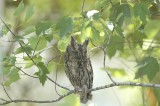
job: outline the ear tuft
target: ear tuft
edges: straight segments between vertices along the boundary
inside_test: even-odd
[[[74,46],[76,42],[74,37],[72,35],[71,37],[71,45]]]
[[[87,46],[89,42],[89,39],[86,39],[83,44],[83,45]]]

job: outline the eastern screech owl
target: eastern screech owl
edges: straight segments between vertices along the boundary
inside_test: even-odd
[[[80,99],[81,103],[87,103],[88,100],[92,98],[91,92],[86,93],[87,89],[91,89],[93,84],[93,72],[91,63],[90,59],[87,54],[87,47],[89,40],[86,40],[82,43],[84,44],[78,44],[73,37],[71,37],[71,41],[69,45],[67,47],[66,52],[64,57],[65,63],[65,72],[71,83],[74,87],[75,88],[81,89],[81,92],[77,93],[80,95]]]

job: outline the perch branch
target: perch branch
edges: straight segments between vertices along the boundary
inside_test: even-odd
[[[116,86],[134,86],[147,87],[160,88],[160,85],[158,84],[152,84],[148,83],[146,84],[142,83],[128,82],[114,82],[116,83],[112,83],[104,86],[97,87],[92,89],[88,89],[87,92],[95,91],[103,89],[110,88]],[[38,100],[26,100],[20,99],[14,100],[10,101],[12,100],[7,100],[0,98],[0,99],[5,102],[1,103],[0,104],[1,105],[5,105],[11,103],[25,102],[40,103],[51,103],[59,101],[65,97],[70,95],[70,94],[78,92],[79,91],[73,90],[72,90],[67,93],[61,96],[56,99],[52,100],[46,100],[42,101]],[[82,91],[80,90],[79,90],[80,92]]]
[[[0,103],[0,105],[5,105],[11,103],[15,103],[24,102],[37,103],[51,103],[56,102],[71,94],[76,92],[74,91],[76,90],[73,90],[65,94],[54,100],[47,100],[43,101],[35,100],[24,100],[20,99],[14,100],[10,101],[12,100],[8,100],[2,99],[2,100],[6,102]]]

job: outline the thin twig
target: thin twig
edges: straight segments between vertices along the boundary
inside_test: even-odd
[[[2,22],[9,31],[10,33],[11,31],[11,34],[15,37],[16,36],[11,30],[6,23],[5,23],[1,17],[0,18]]]
[[[61,55],[58,55],[52,58],[52,59],[47,62],[47,65],[53,60],[57,58],[57,57]]]
[[[3,20],[0,16],[0,18],[1,20],[5,26],[14,37],[16,37],[16,36],[11,30],[8,26]],[[36,63],[32,58],[27,52],[25,52],[26,54],[33,63],[35,65],[38,67]],[[20,42],[18,42],[22,49],[25,50],[23,46]]]
[[[105,65],[106,57],[106,51],[108,47],[108,46],[110,43],[111,37],[112,35],[109,35],[107,43],[105,48],[104,49],[104,45],[100,46],[100,47],[95,45],[91,39],[90,40],[93,46],[100,48],[103,52],[104,53],[103,64],[104,69],[106,72],[108,76],[113,83],[115,83],[115,82],[106,68],[106,63]],[[105,43],[105,38],[104,41]],[[113,34],[113,32],[111,33]]]
[[[11,43],[11,42],[15,42],[17,41],[6,40],[0,39],[4,42]]]
[[[55,82],[57,82],[57,73],[58,67],[57,65],[56,72]],[[58,95],[61,96],[58,92],[57,90],[56,83],[55,86],[55,90]]]
[[[4,101],[6,102],[9,101],[2,98],[0,98],[1,101]]]
[[[33,78],[38,78],[38,77],[28,74],[25,72],[20,68],[16,66],[13,66],[22,72],[23,74]]]
[[[102,50],[104,54],[103,63],[104,70],[105,70],[108,76],[113,83],[115,83],[115,82],[111,76],[108,70],[107,70],[105,62],[106,62],[106,56],[107,50],[111,40],[111,36],[113,35],[113,30],[111,34],[107,34],[110,36],[108,36],[108,40],[106,46],[104,48],[104,45],[102,45],[101,50]],[[104,44],[105,42],[106,37],[104,40]]]
[[[66,90],[71,91],[69,88],[62,86],[57,83],[49,77],[47,75],[47,79],[54,83],[58,86]]]
[[[104,69],[106,72],[108,76],[113,83],[116,83],[111,76],[109,72],[106,67],[105,63],[106,59],[106,52],[103,48],[104,58],[103,57],[104,61],[103,59],[103,65]]]
[[[34,55],[36,50],[40,41],[41,37],[37,40],[39,41],[37,42],[33,52],[33,57]]]
[[[83,0],[82,7],[81,13],[82,12],[83,13],[84,6],[85,2],[85,0]]]
[[[57,83],[49,77],[47,75],[47,79],[55,84],[61,88],[65,89],[66,90],[70,91],[70,89],[66,87],[64,87]],[[16,68],[22,72],[23,74],[33,78],[40,78],[29,74],[25,72],[20,68],[16,66],[14,67]]]
[[[113,31],[112,34],[109,34],[107,43],[105,49],[107,51],[109,45],[111,40],[111,38],[113,34]],[[104,42],[105,44],[105,39]],[[104,46],[103,45],[103,47],[104,47]]]
[[[11,102],[12,100],[4,86],[2,82],[2,86],[6,94],[10,100]]]
[[[93,39],[88,39],[90,40],[92,45],[95,47],[100,48],[100,47],[95,45],[92,40]]]
[[[151,54],[152,50],[151,51],[152,45],[157,36],[155,36],[152,40],[149,46],[146,51],[145,56],[144,54],[143,59],[148,55],[146,54]],[[147,53],[148,52],[150,53]]]
[[[110,4],[111,2],[112,8],[114,5],[113,3],[112,0],[109,0]]]

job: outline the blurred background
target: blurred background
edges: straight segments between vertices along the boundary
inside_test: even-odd
[[[83,0],[23,0],[24,4],[29,7],[30,5],[34,4],[34,14],[31,19],[27,22],[22,23],[23,17],[14,17],[13,14],[16,8],[21,1],[22,0],[0,0],[0,15],[5,21],[5,22],[10,24],[14,27],[12,29],[15,34],[21,33],[21,30],[25,29],[29,26],[34,25],[41,21],[50,20],[54,23],[55,22],[62,17],[68,15],[74,16],[78,16],[82,12],[82,8]],[[143,106],[142,99],[142,89],[146,89],[139,87],[113,87],[105,89],[92,92],[94,98],[85,105],[79,103],[79,97],[73,94],[57,102],[53,103],[44,104],[26,103],[12,103],[5,106],[81,106],[79,105],[86,106]],[[49,81],[48,80],[43,87],[38,80],[27,76],[21,75],[21,79],[10,86],[5,88],[12,99],[21,99],[44,100],[52,100],[57,98],[58,96],[55,90],[55,84]],[[121,69],[124,71],[115,71],[114,76],[115,81],[135,81],[134,78],[136,67],[135,69],[136,64],[132,58],[128,58],[126,59],[119,57],[115,55],[111,60],[107,56],[106,65],[107,67],[111,67],[116,69]],[[103,54],[99,49],[90,55],[93,68],[94,72],[94,81],[93,88],[96,87],[105,85],[111,83],[110,79],[108,78],[107,74],[103,69]],[[13,42],[9,42],[4,40],[0,42],[0,59],[4,54],[10,55],[13,51],[16,44]],[[67,87],[72,88],[72,86],[68,80],[65,74],[63,69],[59,68],[57,72],[57,83]],[[85,0],[84,11],[87,11],[96,9],[96,0]],[[3,98],[8,99],[8,98],[4,91],[2,86],[0,86],[0,97]],[[43,55],[48,59],[55,56],[52,52],[48,53],[47,52]],[[54,71],[50,74],[50,78],[54,80],[56,79],[56,71]],[[64,94],[66,91],[60,88],[56,87],[59,94]],[[26,71],[33,74],[34,67],[26,70]],[[3,82],[3,75],[1,75],[0,81]],[[107,17],[107,14],[103,14],[103,17]],[[22,60],[19,64],[25,64]],[[129,51],[129,49],[125,49],[125,51]],[[152,95],[152,92],[147,95]],[[6,37],[7,40],[11,38]]]

